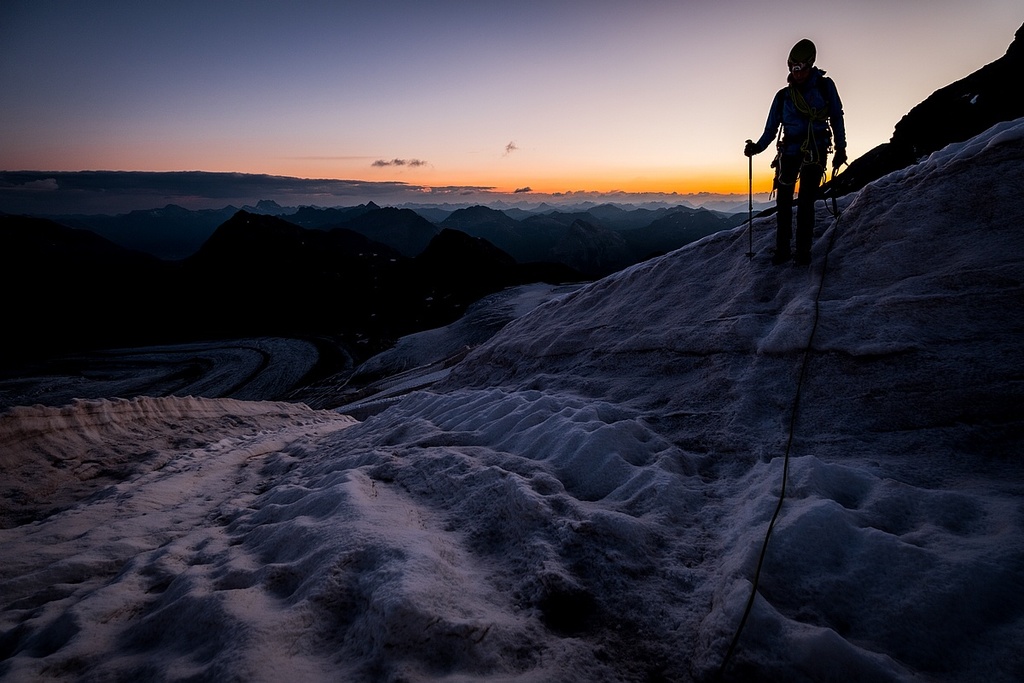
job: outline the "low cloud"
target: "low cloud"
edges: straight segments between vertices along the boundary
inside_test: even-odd
[[[377,160],[372,163],[372,167],[381,167],[404,166],[417,167],[427,165],[428,162],[418,159],[404,159],[396,158],[391,160],[385,160],[381,159]]]
[[[60,187],[56,179],[51,177],[31,180],[26,180],[18,183],[17,179],[9,180],[4,176],[0,181],[0,189],[8,189],[20,191],[39,192],[39,191],[48,192],[59,191]]]
[[[474,194],[491,194],[495,188],[488,186],[435,186],[423,188],[423,193],[438,197],[442,197],[450,195],[456,195],[460,196]]]
[[[43,191],[55,191],[60,189],[57,180],[54,178],[48,178],[42,180],[30,182],[25,185],[26,189],[31,189]]]
[[[90,214],[111,214],[140,209],[149,209],[174,204],[192,209],[251,204],[263,199],[272,199],[283,205],[350,205],[374,200],[378,203],[398,201],[422,190],[423,186],[394,181],[378,182],[361,180],[311,179],[255,174],[190,171],[180,172],[87,171],[71,172],[0,172],[0,212],[42,215],[83,213]]]
[[[514,190],[514,194],[527,193],[528,193],[532,192],[532,188],[528,186]]]

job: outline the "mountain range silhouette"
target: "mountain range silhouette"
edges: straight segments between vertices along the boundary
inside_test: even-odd
[[[120,215],[25,216],[0,214],[0,281],[12,296],[1,366],[14,373],[25,361],[50,355],[105,347],[272,335],[338,339],[364,359],[393,344],[398,337],[453,322],[477,299],[507,287],[532,282],[559,283],[589,281],[744,222],[746,214],[727,214],[682,206],[656,209],[603,205],[580,210],[502,211],[484,206],[424,212],[373,204],[339,208],[285,207],[265,199],[252,207],[192,211],[174,205]],[[1024,101],[1015,79],[1023,65],[1022,26],[1003,57],[933,94],[897,122],[891,141],[868,152],[825,188],[832,195],[843,195],[950,143],[962,141],[997,122],[1024,117]]]

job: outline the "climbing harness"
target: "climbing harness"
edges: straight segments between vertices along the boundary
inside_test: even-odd
[[[718,672],[718,679],[721,680],[732,658],[753,606],[758,591],[759,581],[771,535],[780,513],[785,498],[791,452],[795,434],[795,428],[802,391],[807,372],[811,351],[818,327],[820,316],[820,301],[828,265],[828,258],[838,234],[841,215],[836,197],[832,194],[830,214],[834,217],[831,233],[822,262],[822,268],[814,303],[814,311],[812,327],[804,350],[795,394],[791,410],[788,438],[783,457],[782,481],[778,501],[766,531],[752,581],[751,592],[739,624]],[[838,170],[834,168],[830,180],[834,180]],[[828,211],[828,201],[825,207]]]
[[[801,159],[801,167],[812,164],[824,167],[824,160],[833,152],[831,123],[828,107],[828,95],[825,83],[831,81],[825,78],[823,71],[817,82],[816,87],[823,101],[822,108],[816,108],[810,105],[798,87],[792,83],[778,93],[778,106],[782,107],[782,98],[788,96],[796,109],[807,117],[807,133],[800,145]],[[776,141],[776,155],[770,165],[775,171],[769,202],[775,197],[779,187],[783,182],[781,178],[783,152],[786,146],[784,136],[785,125],[780,125]],[[819,135],[815,135],[814,126],[816,122],[825,122],[825,128]],[[823,151],[819,145],[820,138],[829,141]],[[780,122],[783,117],[780,110],[779,116]]]

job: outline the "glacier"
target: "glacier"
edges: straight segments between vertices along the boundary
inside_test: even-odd
[[[838,218],[821,205],[811,267],[770,266],[774,216],[752,222],[756,257],[747,259],[748,226],[726,231],[545,301],[516,319],[453,365],[364,419],[299,404],[184,397],[76,400],[61,407],[19,406],[0,413],[0,458],[6,477],[0,533],[0,677],[4,680],[303,681],[1017,681],[1024,678],[1024,410],[1024,204],[1024,120],[1017,119],[933,154],[840,200]],[[411,339],[404,346],[407,357],[429,358]],[[778,521],[764,544],[788,472]],[[766,555],[755,591],[752,579],[763,547]],[[441,331],[419,338],[439,346]]]

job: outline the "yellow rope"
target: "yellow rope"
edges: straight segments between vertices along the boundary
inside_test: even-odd
[[[789,94],[798,111],[808,116],[807,136],[800,148],[804,156],[804,164],[813,163],[824,166],[824,162],[819,153],[813,133],[813,126],[816,121],[828,121],[828,110],[827,105],[820,109],[812,108],[797,87],[791,83],[789,87]],[[831,151],[826,149],[826,155]]]

